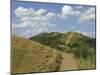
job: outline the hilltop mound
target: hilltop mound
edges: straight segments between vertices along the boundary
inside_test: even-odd
[[[34,41],[32,41],[28,39],[22,38],[14,35],[13,37],[12,35],[12,72],[13,74],[20,73],[35,72],[44,72],[57,71],[58,67],[59,69],[60,60],[60,56],[59,52],[56,51],[56,50],[46,46],[42,45],[41,44]]]

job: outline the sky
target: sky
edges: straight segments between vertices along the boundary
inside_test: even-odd
[[[96,25],[95,20],[96,22],[95,18],[96,20],[95,15],[96,17],[95,9],[96,11],[95,6],[85,5],[80,5],[68,4],[64,4],[48,3],[31,2],[23,2],[15,1],[16,0],[12,1],[12,9],[11,13],[12,11],[11,17],[12,15],[12,33],[17,35],[20,36],[28,38],[44,32],[60,32],[64,33],[66,32],[73,31],[84,34],[85,35],[92,37],[95,37],[95,31],[96,31],[95,29]]]

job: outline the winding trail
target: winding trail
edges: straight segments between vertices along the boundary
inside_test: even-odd
[[[75,70],[79,69],[77,61],[75,59],[73,54],[71,53],[61,52],[62,57],[62,61],[59,69],[60,71],[69,70]],[[66,41],[66,45],[69,45],[67,44],[71,42],[70,41],[73,37],[74,36],[74,32],[73,32],[71,33],[70,33]]]
[[[69,53],[62,52],[62,61],[59,69],[60,71],[69,70],[77,70],[79,68],[77,63],[74,57],[73,58],[73,54]]]
[[[66,41],[66,45],[68,45],[68,44],[73,37],[74,36],[74,32],[71,32],[68,37]]]

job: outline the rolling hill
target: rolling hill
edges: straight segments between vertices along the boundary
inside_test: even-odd
[[[64,51],[63,50],[67,51],[71,49],[69,48],[73,49],[83,47],[95,48],[95,44],[96,44],[95,38],[91,38],[84,35],[80,33],[74,32],[61,33],[57,32],[52,32],[50,33],[41,33],[37,35],[30,38],[30,39],[38,42],[47,46],[49,46],[56,49],[60,50]]]
[[[14,35],[12,37],[12,65],[12,74],[28,73],[31,72],[48,72],[61,71],[72,70],[91,69],[95,69],[96,67],[96,40],[95,38],[91,38],[84,35],[80,33],[74,32],[68,32],[64,33],[56,32],[51,32],[49,33],[41,33],[37,35],[27,39]]]
[[[41,33],[37,35],[30,38],[30,39],[38,42],[42,44],[58,50],[61,51],[68,53],[73,53],[75,58],[78,59],[78,64],[79,62],[80,69],[91,69],[95,68],[96,61],[95,63],[96,57],[95,58],[96,54],[95,56],[96,52],[96,39],[94,38],[89,37],[77,32],[68,32],[64,33],[56,32],[51,32],[49,33]]]
[[[12,38],[12,52],[11,50],[12,54],[12,61],[11,59],[12,64],[11,62],[12,68],[11,67],[12,71],[12,74],[26,73],[33,72],[44,72],[57,71],[59,69],[59,65],[61,61],[61,57],[58,51],[55,50],[57,49],[53,49],[49,47],[42,45],[39,43],[31,40],[16,36],[17,35],[13,35]]]

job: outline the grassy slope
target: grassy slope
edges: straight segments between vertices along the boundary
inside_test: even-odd
[[[71,48],[77,45],[78,46],[87,46],[91,47],[95,46],[95,39],[93,38],[88,37],[83,35],[79,33],[73,32],[62,33],[56,32],[53,32],[49,33],[40,33],[40,34],[30,38],[32,40],[34,40],[40,43],[51,47],[54,48],[62,50],[66,49],[67,51],[68,49],[65,48],[71,47]],[[75,33],[74,34],[68,45],[66,45],[66,41],[67,41],[69,36],[70,36],[71,33]]]
[[[58,52],[56,50],[49,47],[45,46],[33,41],[19,37],[15,36],[12,36],[12,73],[20,73],[35,72],[42,72],[53,71],[57,71],[58,67],[59,69],[60,60],[60,56]]]
[[[60,44],[64,44],[63,43],[61,40],[61,36],[62,38],[63,34],[58,32],[54,32],[50,33],[40,33],[40,34],[30,38],[32,40],[34,40],[38,42],[47,46],[49,46],[53,48],[60,49],[59,46]]]
[[[74,53],[74,54],[77,59],[78,65],[79,63],[79,68],[82,69],[95,69],[96,67],[96,60],[95,62],[96,58],[96,54],[95,56],[96,48],[95,50],[96,45],[96,41],[95,38],[91,38],[86,36],[84,36],[81,34],[76,34],[75,32],[74,39],[73,37],[69,44],[69,51],[73,53]]]
[[[96,67],[95,64],[96,64],[95,59],[96,61],[95,56],[95,51],[96,53],[95,49],[96,45],[95,47],[96,42],[95,44],[95,38],[91,38],[83,35],[79,33],[74,32],[62,33],[56,32],[54,32],[50,33],[42,33],[38,35],[29,39],[34,40],[40,42],[40,43],[51,47],[62,51],[73,53],[74,55],[78,60],[78,62],[80,69],[92,69]],[[72,37],[68,43],[69,44],[66,44],[66,40],[67,42],[69,35],[72,33],[74,33]]]

